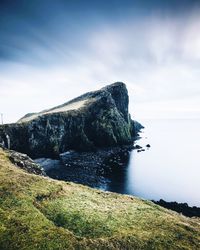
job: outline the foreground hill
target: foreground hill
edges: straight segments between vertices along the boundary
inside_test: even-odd
[[[49,178],[28,173],[12,164],[9,160],[6,152],[0,149],[0,249],[7,250],[40,250],[89,249],[185,249],[200,249],[200,220],[187,218],[169,210],[163,208],[148,201],[142,200],[135,197],[100,191],[80,185],[53,180]]]
[[[52,157],[57,156],[61,153],[71,149],[81,151],[89,151],[101,147],[113,146],[127,144],[132,142],[133,138],[142,126],[138,122],[132,121],[128,111],[128,107],[129,99],[128,92],[124,83],[118,82],[96,91],[87,93],[64,104],[51,109],[36,113],[28,114],[16,123],[0,126],[0,141],[3,141],[6,146],[14,150],[25,153],[35,158],[44,156],[47,157]]]

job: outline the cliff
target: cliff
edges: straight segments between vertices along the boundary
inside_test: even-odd
[[[137,134],[139,130],[142,126],[139,123],[132,121],[128,112],[128,108],[129,98],[127,89],[124,83],[118,82],[107,86],[97,91],[87,93],[64,104],[41,112],[28,114],[21,119],[16,123],[4,125],[0,126],[0,141],[9,148],[20,152],[25,153],[34,158],[43,156],[48,157],[55,157],[59,154],[68,150],[86,151],[95,150],[96,148],[120,145],[129,144]]]

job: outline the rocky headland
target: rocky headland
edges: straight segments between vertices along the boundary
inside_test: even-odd
[[[127,89],[125,84],[120,82],[116,82],[97,91],[87,93],[59,106],[37,113],[31,113],[26,115],[16,123],[3,125],[0,126],[0,142],[6,147],[26,154],[33,158],[45,157],[56,158],[62,153],[71,150],[75,150],[80,152],[87,151],[94,151],[99,148],[126,145],[132,143],[142,126],[140,123],[132,120],[128,110],[129,98]]]
[[[129,159],[129,152],[135,148],[139,153],[144,150],[133,142],[142,126],[131,118],[128,112],[128,93],[124,83],[115,83],[97,91],[88,93],[60,106],[37,113],[28,114],[16,123],[0,126],[0,249],[28,249],[32,250],[45,249],[199,249],[200,235],[199,218],[188,218],[182,215],[161,207],[150,201],[143,200],[136,197],[101,191],[70,182],[55,180],[46,176],[45,170],[52,164],[52,160],[44,158],[38,160],[38,164],[29,157],[49,157],[60,158],[53,161],[55,165],[61,162],[67,170],[71,182],[79,176],[84,183],[88,180],[88,185],[93,186],[99,181],[103,184],[104,180],[115,171],[120,171]],[[104,177],[96,180],[96,176]]]
[[[146,151],[138,145],[134,145],[134,141],[138,136],[138,132],[144,127],[136,121],[132,120],[128,110],[129,98],[127,89],[124,83],[116,82],[97,91],[87,93],[59,106],[37,113],[30,113],[21,118],[17,123],[0,125],[0,145],[5,151],[9,159],[13,164],[29,173],[45,176],[48,171],[52,169],[52,163],[57,166],[61,164],[66,167],[61,176],[50,176],[56,179],[63,179],[67,181],[72,181],[85,184],[91,187],[104,187],[107,181],[107,177],[113,175],[113,171],[125,165],[129,158],[129,152],[134,149],[139,152]],[[153,202],[166,208],[171,209],[190,217],[200,217],[200,208],[196,207],[189,207],[186,203],[180,204],[176,202],[167,202],[162,200]],[[35,162],[30,157],[37,158],[42,157]],[[58,160],[47,159],[46,157],[53,158],[58,158]],[[145,147],[150,148],[149,143]],[[67,176],[64,175],[67,169]]]

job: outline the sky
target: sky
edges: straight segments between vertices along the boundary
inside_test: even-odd
[[[118,81],[126,83],[129,93],[130,104],[129,109],[132,117],[138,120],[143,119],[177,118],[184,119],[200,118],[200,1],[186,0],[131,0],[90,1],[70,0],[0,0],[0,111],[3,115],[4,123],[15,122],[26,113],[40,111],[63,103],[85,92],[98,89],[108,84]]]

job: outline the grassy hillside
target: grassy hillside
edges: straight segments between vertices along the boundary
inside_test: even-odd
[[[29,174],[11,164],[5,152],[0,149],[0,248],[4,250],[30,250],[35,249],[39,250],[86,249],[181,249],[200,249],[200,221],[197,219],[190,219],[160,207],[151,202],[142,200],[134,197],[99,191],[80,185],[58,181],[47,178]]]

